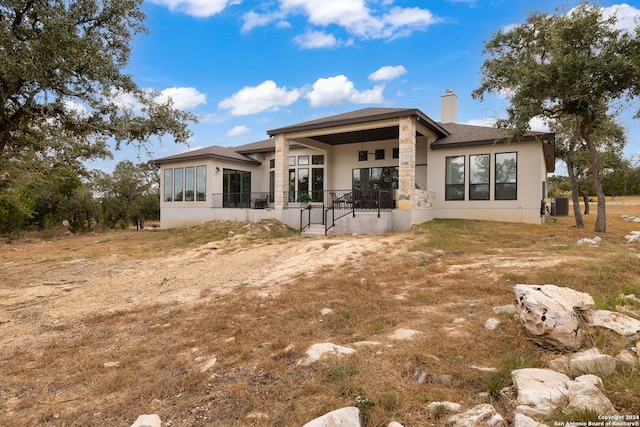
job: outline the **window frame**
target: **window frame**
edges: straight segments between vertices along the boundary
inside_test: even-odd
[[[518,172],[518,152],[503,152],[501,153],[495,153],[494,157],[495,161],[494,166],[495,170],[494,187],[494,200],[517,200],[518,192],[517,180]],[[507,177],[507,181],[504,181],[502,176],[499,176],[498,172],[500,165],[502,165],[504,161],[498,161],[498,156],[513,155],[515,162],[515,167],[513,173],[513,178]]]
[[[183,166],[178,168],[174,168],[173,195],[174,195],[173,200],[176,202],[184,202],[184,170]]]
[[[484,200],[490,200],[490,182],[491,160],[491,155],[487,153],[485,154],[475,154],[469,155],[469,201]],[[476,163],[471,159],[476,157],[483,157],[487,159],[488,164],[486,168],[486,177],[483,177],[485,180],[475,182],[474,178],[478,175],[475,173]],[[480,193],[474,190],[485,186],[486,190],[486,194]]]
[[[164,168],[164,175],[163,177],[164,183],[163,202],[173,202],[173,168]]]
[[[447,156],[445,159],[445,201],[464,201],[466,196],[465,191],[466,169],[466,155],[458,155],[456,156]],[[462,159],[462,164],[460,165],[462,169],[462,176],[460,182],[450,183],[450,161],[454,159]]]
[[[197,165],[196,168],[196,194],[195,192],[196,201],[207,201],[206,192],[206,185],[207,169],[206,165]]]

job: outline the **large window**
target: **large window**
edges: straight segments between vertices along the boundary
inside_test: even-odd
[[[173,169],[164,169],[164,202],[171,202],[173,199]]]
[[[164,169],[164,180],[163,199],[165,202],[178,201],[206,201],[206,166],[177,168],[171,169],[172,168]]]
[[[517,153],[513,152],[511,153],[497,153],[495,157],[495,200],[517,200]]]
[[[469,200],[489,200],[490,196],[489,186],[490,174],[490,154],[483,154],[479,155],[469,155]]]
[[[194,201],[195,197],[195,167],[185,167],[185,201]]]
[[[445,200],[465,200],[465,156],[454,156],[446,158],[445,196]]]
[[[196,201],[206,201],[206,166],[196,166]]]
[[[183,175],[184,175],[183,168],[174,168],[174,201],[183,201],[184,194],[183,189],[184,182]]]

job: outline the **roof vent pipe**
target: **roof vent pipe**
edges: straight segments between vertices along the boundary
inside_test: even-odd
[[[453,89],[447,88],[445,94],[441,96],[441,123],[457,123],[458,117],[457,99],[457,95],[453,91]]]

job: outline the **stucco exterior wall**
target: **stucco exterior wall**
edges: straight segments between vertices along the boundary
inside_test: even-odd
[[[167,228],[197,224],[216,219],[220,219],[218,211],[223,209],[213,209],[214,203],[214,194],[222,194],[223,182],[223,172],[225,168],[252,172],[252,191],[263,191],[259,189],[263,179],[257,179],[258,176],[263,176],[263,167],[216,159],[204,159],[192,161],[182,161],[164,164],[161,167],[160,175],[161,183],[160,189],[161,193],[160,205],[161,209],[160,222],[162,228]],[[164,169],[186,168],[190,166],[206,166],[206,176],[205,201],[172,201],[168,202],[164,200],[165,177]],[[267,187],[264,191],[268,191],[268,167],[267,170]]]
[[[508,144],[500,144],[471,147],[431,150],[429,164],[429,191],[436,193],[435,208],[435,218],[443,218],[473,219],[540,224],[540,203],[542,196],[542,183],[546,181],[546,171],[543,154],[540,142],[519,142]],[[518,152],[517,173],[517,200],[495,200],[495,154],[514,152]],[[474,154],[490,154],[491,163],[490,172],[490,200],[468,200],[469,190],[469,156]],[[465,155],[465,201],[445,201],[445,157]]]

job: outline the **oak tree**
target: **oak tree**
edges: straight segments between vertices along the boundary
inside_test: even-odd
[[[83,160],[110,155],[109,142],[117,149],[123,144],[131,144],[144,149],[152,137],[168,135],[178,142],[185,142],[190,135],[187,125],[196,118],[192,114],[173,108],[171,100],[160,103],[157,91],[138,87],[131,75],[124,72],[130,58],[132,40],[136,35],[148,32],[143,23],[145,16],[139,8],[143,0],[0,0],[0,192],[9,188],[17,175],[38,167],[49,168],[72,159]]]
[[[616,16],[605,17],[602,9],[586,3],[582,3],[570,11],[560,11],[554,15],[537,12],[530,14],[525,23],[499,31],[485,44],[484,53],[489,56],[481,67],[481,86],[473,92],[473,97],[482,99],[487,92],[508,97],[510,104],[507,109],[508,118],[498,121],[499,126],[512,129],[514,137],[521,136],[529,127],[530,120],[537,117],[553,120],[570,117],[575,129],[566,129],[565,133],[579,138],[588,151],[594,188],[598,201],[598,214],[594,230],[601,232],[606,231],[606,217],[605,198],[600,179],[600,159],[596,134],[612,122],[620,107],[619,101],[632,99],[640,94],[640,27],[633,33],[616,28]]]

